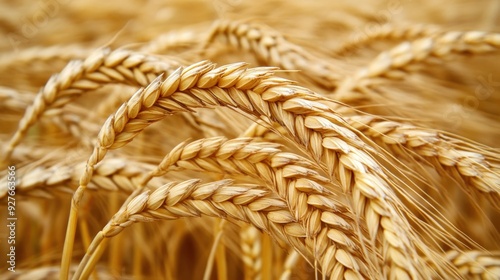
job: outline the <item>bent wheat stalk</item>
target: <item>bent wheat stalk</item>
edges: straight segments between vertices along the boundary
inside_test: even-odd
[[[423,270],[417,269],[421,264],[414,244],[417,240],[403,215],[396,210],[402,204],[389,187],[391,183],[376,162],[364,151],[367,147],[346,124],[342,117],[332,111],[324,104],[314,101],[317,95],[304,88],[290,85],[290,81],[284,79],[273,77],[273,68],[261,68],[245,69],[243,64],[233,64],[217,68],[209,62],[201,62],[192,65],[183,70],[179,69],[169,76],[164,82],[154,81],[145,89],[139,91],[106,122],[98,138],[98,144],[88,162],[87,167],[80,181],[80,186],[73,199],[73,205],[68,226],[68,247],[72,242],[77,208],[83,192],[91,177],[95,164],[103,158],[107,150],[119,148],[129,142],[146,127],[172,113],[193,109],[220,105],[229,106],[261,118],[278,122],[293,136],[295,141],[309,151],[315,160],[329,167],[325,171],[340,182],[345,193],[352,193],[356,213],[367,218],[368,229],[373,240],[377,237],[389,242],[382,242],[384,249],[384,259],[390,262],[388,274],[417,277]],[[65,256],[71,256],[67,247]]]
[[[331,200],[331,209],[338,213],[342,213],[343,218],[337,217],[339,221],[344,219],[352,226],[354,222],[345,207],[331,198],[331,192],[322,186],[330,184],[329,180],[319,175],[313,168],[313,164],[306,159],[292,153],[281,152],[276,144],[261,142],[252,142],[252,138],[239,138],[228,140],[224,137],[216,137],[198,140],[190,143],[182,143],[175,147],[150,174],[155,177],[164,175],[170,170],[189,170],[227,174],[243,174],[261,180],[282,198],[286,200],[296,220],[302,221],[311,209],[304,207],[310,195],[316,195],[315,199]],[[309,229],[308,234],[315,235],[317,230]],[[345,234],[352,235],[350,231]],[[343,231],[347,228],[338,229]]]
[[[46,111],[61,107],[69,102],[74,98],[87,91],[97,89],[101,84],[115,82],[127,83],[132,81],[134,85],[147,85],[158,75],[162,73],[167,73],[179,65],[174,62],[164,63],[153,63],[160,60],[155,57],[124,50],[118,50],[112,51],[107,48],[96,51],[83,61],[78,60],[72,61],[58,74],[52,76],[47,83],[38,93],[32,105],[28,108],[20,122],[17,130],[9,142],[4,152],[3,160],[5,165],[6,164],[14,148],[18,145],[29,129]]]
[[[353,261],[359,258],[363,260],[368,257],[359,252],[360,245],[354,230],[356,224],[347,209],[340,203],[329,197],[329,192],[316,182],[327,184],[328,180],[322,177],[310,167],[314,166],[305,159],[293,154],[280,152],[277,144],[261,142],[252,142],[252,138],[239,138],[228,140],[223,137],[215,137],[213,138],[202,139],[189,143],[182,143],[173,149],[162,161],[157,168],[148,173],[139,185],[144,187],[151,178],[165,175],[170,170],[183,169],[206,172],[215,172],[225,174],[243,174],[264,181],[278,196],[286,201],[295,221],[304,225],[308,237],[316,236],[324,228],[329,228],[328,238],[317,243],[315,258],[321,260],[328,245],[344,249],[348,254],[352,254]]]
[[[462,252],[454,251],[446,251],[445,258],[449,261],[455,266],[456,266],[459,272],[464,278],[483,279],[498,279],[500,276],[500,251],[493,252],[477,251],[466,251]]]
[[[286,240],[299,251],[310,259],[314,254],[314,248],[309,245],[312,238],[307,236],[302,225],[296,223],[287,208],[286,203],[267,190],[250,185],[234,186],[230,180],[225,180],[201,185],[199,180],[191,180],[183,182],[168,184],[150,193],[146,192],[135,197],[118,212],[103,229],[97,234],[73,278],[74,279],[87,279],[105,246],[104,240],[117,235],[125,228],[136,222],[149,222],[157,220],[174,219],[182,217],[196,217],[202,215],[224,218],[234,221],[243,221],[249,223],[279,239]],[[337,267],[345,266],[346,274],[360,277],[364,273],[362,265],[359,268],[354,258],[348,256],[344,250],[332,246],[329,251],[329,265]],[[340,279],[338,274],[334,279]]]
[[[347,53],[351,53],[370,43],[384,39],[397,40],[413,40],[422,37],[427,37],[435,34],[441,31],[436,25],[414,24],[403,25],[391,23],[387,23],[382,25],[378,25],[375,29],[370,29],[369,32],[358,32],[351,35],[350,39],[346,41],[338,48],[333,53],[337,55],[343,56]]]
[[[411,42],[406,42],[402,43],[388,51],[384,52],[379,55],[367,66],[358,71],[353,75],[341,81],[339,86],[333,96],[337,100],[347,102],[354,102],[349,98],[350,92],[355,90],[359,87],[369,85],[370,81],[378,77],[381,77],[393,70],[402,69],[411,64],[422,61],[432,56],[440,58],[447,56],[453,53],[483,53],[498,50],[500,47],[500,33],[492,33],[476,31],[471,31],[467,32],[447,32],[434,36],[422,38]]]
[[[336,73],[340,72],[332,65],[319,58],[312,55],[300,47],[291,43],[282,35],[278,32],[268,27],[252,23],[247,23],[239,21],[226,21],[222,20],[214,23],[210,34],[205,44],[205,48],[214,41],[218,39],[228,44],[233,47],[254,52],[259,60],[261,60],[267,65],[278,66],[287,70],[302,70],[301,74],[327,88],[334,88],[340,76]]]
[[[305,159],[290,153],[281,153],[275,144],[267,143],[251,142],[252,138],[239,138],[228,140],[221,137],[202,139],[189,143],[183,143],[174,148],[162,161],[156,170],[151,171],[150,176],[162,176],[170,170],[184,169],[207,172],[216,172],[224,174],[244,174],[263,181],[281,198],[285,200],[295,220],[305,226],[307,237],[316,236],[324,228],[330,228],[328,237],[331,241],[325,240],[318,243],[316,258],[321,260],[323,252],[327,249],[326,245],[330,244],[343,249],[355,259],[359,258],[365,262],[369,262],[365,252],[360,252],[359,238],[355,231],[356,227],[355,220],[344,206],[339,202],[331,198],[330,192],[317,183],[328,184],[327,180],[311,169],[312,165]],[[322,222],[316,220],[320,215]]]
[[[466,144],[456,139],[450,139],[439,133],[410,125],[397,122],[384,120],[373,116],[354,116],[345,118],[350,124],[371,139],[385,147],[397,156],[407,156],[409,150],[414,158],[422,157],[437,168],[458,179],[469,193],[472,189],[486,196],[498,210],[500,208],[500,169],[498,168],[499,158],[487,158],[481,153],[463,150]],[[405,150],[401,149],[403,146]]]
[[[62,163],[51,165],[45,167],[39,166],[28,171],[24,171],[28,168],[19,168],[18,172],[20,179],[16,186],[16,191],[18,195],[34,196],[42,196],[47,197],[56,191],[72,192],[72,188],[78,187],[78,181],[82,169],[85,165],[85,162],[68,164]],[[119,191],[125,193],[132,193],[136,189],[144,174],[155,166],[126,158],[114,157],[105,160],[96,166],[94,175],[91,181],[93,187],[107,191]],[[7,195],[7,189],[3,187],[7,185],[6,178],[1,178],[0,182],[6,182],[0,186],[0,200]]]

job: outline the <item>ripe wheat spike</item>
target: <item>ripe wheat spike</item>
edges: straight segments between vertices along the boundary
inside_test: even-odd
[[[1,230],[2,279],[166,279],[248,279],[500,279],[500,156],[498,142],[500,131],[499,90],[500,0],[346,1],[257,0],[169,1],[41,1],[35,5],[26,0],[18,0],[15,5],[0,0],[2,14],[0,50],[0,209],[9,224]]]

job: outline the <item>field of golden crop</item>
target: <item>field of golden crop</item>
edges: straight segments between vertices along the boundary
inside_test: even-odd
[[[157,279],[246,279],[500,279],[500,0],[285,1],[209,0],[94,1],[69,0],[1,1],[0,6],[0,167],[0,279]]]

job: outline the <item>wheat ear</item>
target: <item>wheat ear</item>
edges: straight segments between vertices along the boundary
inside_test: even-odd
[[[341,81],[335,95],[336,100],[349,100],[349,93],[361,86],[367,86],[371,80],[385,75],[394,70],[401,69],[414,63],[422,61],[432,56],[438,58],[442,58],[453,53],[482,53],[497,50],[500,46],[500,33],[492,33],[476,31],[471,31],[467,32],[447,32],[432,36],[423,38],[410,42],[406,42],[402,43],[388,51],[383,52],[379,55],[367,66],[358,71],[353,75]]]
[[[197,33],[191,30],[178,31],[176,30],[158,36],[149,42],[144,46],[140,48],[140,52],[153,53],[164,53],[170,50],[174,50],[176,49],[190,47],[194,45],[198,44],[200,35]]]
[[[491,279],[491,280],[500,278],[500,252],[494,252],[490,253],[482,251],[468,251],[460,253],[455,251],[450,251],[446,253],[446,258],[456,266],[461,274],[465,277],[470,277],[482,279]]]
[[[130,141],[147,126],[163,118],[168,114],[186,110],[220,105],[234,107],[241,111],[258,116],[262,119],[276,121],[288,130],[296,142],[306,148],[316,160],[330,167],[324,170],[340,182],[344,191],[352,194],[355,212],[362,216],[366,217],[370,234],[373,240],[378,234],[381,239],[391,238],[390,242],[383,242],[383,246],[387,248],[384,258],[391,261],[390,273],[412,275],[416,277],[419,258],[413,243],[416,239],[404,217],[395,209],[402,205],[389,186],[390,182],[376,162],[363,150],[367,147],[346,125],[345,120],[322,103],[314,101],[319,96],[304,88],[290,85],[290,81],[284,79],[273,77],[273,68],[259,68],[245,69],[243,64],[235,64],[214,68],[213,63],[201,62],[192,65],[183,70],[179,69],[172,74],[163,82],[154,81],[148,88],[139,91],[107,121],[100,133],[98,143],[81,180],[81,188],[75,193],[73,205],[77,206],[84,189],[91,176],[94,165],[103,158],[108,148],[118,148]],[[71,216],[73,221],[77,216]]]
[[[500,252],[498,251],[491,252],[474,250],[470,251],[458,251],[452,250],[444,253],[444,258],[457,268],[458,273],[465,279],[477,279],[492,280],[500,278]]]
[[[14,55],[10,54],[7,54],[0,56],[0,69],[7,69],[15,67],[24,66],[23,69],[30,68],[29,66],[35,63],[44,62],[49,62],[53,63],[58,60],[65,62],[75,59],[80,59],[86,57],[90,52],[89,50],[77,45],[59,46],[42,47],[34,47],[21,50]]]
[[[304,225],[308,237],[317,236],[322,229],[327,228],[330,241],[326,240],[316,241],[324,246],[316,247],[317,258],[323,260],[322,256],[328,245],[344,249],[347,253],[352,254],[353,261],[363,254],[358,253],[360,246],[355,231],[355,223],[351,215],[342,204],[329,197],[329,192],[316,182],[326,184],[327,180],[310,168],[314,166],[305,159],[290,153],[281,153],[276,144],[253,142],[251,138],[239,138],[228,140],[223,137],[215,137],[195,141],[191,143],[182,143],[173,149],[162,161],[156,169],[151,171],[145,178],[164,176],[169,170],[184,169],[206,172],[216,172],[224,174],[243,174],[262,180],[281,198],[285,200],[296,222],[299,222]],[[325,206],[329,204],[327,212]],[[321,216],[321,222],[317,219]]]
[[[311,169],[312,165],[305,159],[293,154],[279,152],[275,144],[250,142],[252,138],[239,138],[227,140],[222,137],[202,139],[189,143],[183,143],[174,148],[161,162],[157,170],[151,172],[152,176],[162,176],[170,170],[174,170],[178,168],[206,172],[216,172],[224,174],[244,174],[264,181],[278,196],[286,201],[295,220],[303,224],[306,229],[307,236],[316,236],[324,228],[331,228],[328,236],[331,242],[321,241],[322,245],[332,244],[353,255],[353,259],[362,256],[359,252],[360,246],[357,235],[354,230],[356,228],[354,219],[344,206],[330,197],[329,191],[323,188],[320,184],[327,184],[327,180]],[[326,247],[320,247],[316,249],[319,260]],[[316,217],[321,217],[323,224],[318,221]],[[324,211],[327,203],[330,210]],[[314,201],[318,202],[318,205],[314,205]]]
[[[500,159],[496,158],[492,158],[488,161],[483,154],[476,152],[464,150],[467,145],[459,140],[451,139],[440,133],[411,125],[392,121],[385,120],[371,116],[354,116],[345,118],[349,123],[368,137],[389,150],[396,156],[407,156],[409,150],[415,158],[423,158],[440,170],[445,171],[467,187],[465,191],[470,192],[472,189],[486,196],[498,210],[500,208],[500,170],[498,166]]]
[[[17,112],[23,112],[31,103],[33,99],[33,95],[31,93],[27,92],[20,91],[6,87],[0,87],[0,108],[1,110]]]
[[[260,240],[260,234],[259,230],[255,227],[251,225],[243,226],[240,232],[242,255],[242,260],[244,264],[245,268],[245,280],[256,280],[261,279],[262,259],[260,256],[261,252],[261,248],[262,244]]]
[[[405,25],[390,23],[385,23],[387,24],[380,25],[375,29],[370,30],[370,32],[360,32],[353,34],[350,39],[343,42],[343,44],[334,51],[334,55],[344,56],[347,53],[351,53],[367,45],[372,42],[383,40],[414,40],[421,37],[427,37],[441,32],[440,28],[434,25],[418,24],[411,24]]]
[[[20,179],[16,186],[16,190],[19,195],[32,196],[50,197],[53,192],[60,191],[68,193],[72,193],[74,188],[78,186],[78,181],[81,171],[85,165],[85,162],[80,163],[62,163],[46,166],[48,167],[39,166],[26,172],[24,168],[18,168]],[[144,174],[153,169],[154,165],[147,164],[126,158],[115,157],[106,159],[96,165],[94,175],[91,180],[89,188],[95,188],[106,191],[117,191],[130,194],[136,189]],[[7,192],[6,185],[6,178],[1,178],[0,182],[5,182],[0,188],[0,199],[6,196]]]
[[[262,25],[237,21],[230,21],[222,20],[214,23],[211,31],[205,44],[205,48],[215,40],[219,40],[235,48],[253,52],[265,65],[277,66],[287,70],[302,70],[302,74],[322,86],[330,89],[335,87],[339,78],[337,69],[323,59],[312,55],[300,47],[290,42],[282,35],[278,32]]]
[[[118,50],[112,51],[106,48],[98,50],[91,54],[88,58],[83,61],[72,61],[58,74],[52,76],[47,83],[38,93],[33,103],[27,110],[25,114],[19,123],[19,127],[11,139],[4,153],[4,157],[3,161],[7,162],[13,150],[19,143],[33,124],[48,110],[58,108],[66,104],[72,99],[86,91],[97,89],[102,83],[120,82],[125,83],[129,81],[137,82],[137,85],[147,85],[158,75],[170,71],[179,65],[174,62],[169,63],[153,63],[160,60],[155,57],[124,50]]]
[[[74,279],[85,279],[91,271],[103,249],[102,243],[104,239],[114,236],[135,222],[148,222],[160,219],[176,219],[182,217],[190,217],[204,215],[212,216],[251,223],[258,228],[281,240],[285,240],[309,259],[316,254],[312,245],[314,238],[308,237],[306,231],[302,225],[295,222],[285,203],[270,191],[250,185],[232,186],[230,179],[201,185],[199,180],[190,180],[179,183],[170,183],[150,193],[146,192],[135,197],[114,216],[102,231],[98,233],[74,276]],[[358,266],[357,262],[342,249],[332,245],[327,251],[325,262],[330,267],[322,270],[335,279],[351,276],[362,277],[366,272],[363,266]],[[322,231],[321,235],[327,236],[327,231]]]
[[[326,200],[332,200],[326,197],[332,195],[323,185],[329,184],[328,180],[317,173],[313,168],[313,164],[306,159],[292,153],[281,152],[276,144],[263,142],[252,142],[253,138],[239,138],[228,140],[224,137],[214,137],[202,139],[189,143],[182,143],[177,146],[162,160],[157,169],[150,172],[151,176],[163,176],[170,170],[180,169],[227,174],[242,174],[262,180],[279,196],[287,201],[296,220],[301,221],[311,209],[304,207],[309,195],[318,195],[315,199]],[[344,212],[343,217],[335,217],[339,220],[345,220],[349,224],[353,225],[354,221],[349,217],[349,213],[341,203],[332,201],[332,209],[339,213]],[[308,234],[314,235],[317,230],[311,229]]]
[[[298,261],[300,256],[297,252],[298,251],[292,251],[286,258],[283,271],[280,277],[280,280],[287,280],[291,278],[292,271],[295,267]]]

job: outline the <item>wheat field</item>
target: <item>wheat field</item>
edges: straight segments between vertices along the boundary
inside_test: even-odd
[[[285,1],[204,0],[100,1],[56,0],[4,1],[0,1],[0,112],[0,181],[1,253],[0,279],[205,279],[283,279],[500,279],[500,14],[500,0]]]

